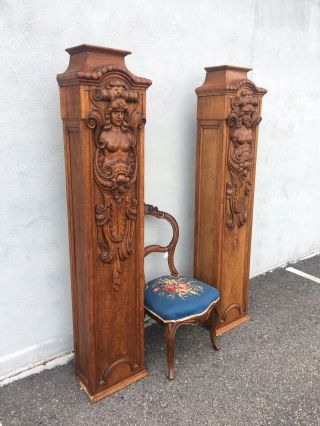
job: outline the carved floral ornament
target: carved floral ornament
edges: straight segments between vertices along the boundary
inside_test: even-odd
[[[259,114],[259,98],[254,94],[255,89],[253,84],[248,84],[244,85],[246,81],[239,83],[239,94],[231,98],[231,111],[228,120],[230,140],[229,142],[227,162],[230,180],[226,183],[226,197],[227,201],[226,208],[226,224],[229,229],[240,228],[247,222],[247,212],[248,204],[252,183],[252,175],[255,138],[255,128],[258,126],[262,119]]]
[[[112,74],[103,79],[99,87],[93,88],[90,93],[90,98],[93,105],[87,120],[87,126],[94,130],[94,138],[96,149],[94,157],[94,177],[102,196],[102,201],[95,206],[95,220],[97,229],[100,258],[104,263],[113,264],[112,276],[113,288],[117,291],[121,288],[122,262],[129,258],[134,252],[134,231],[137,214],[137,200],[134,193],[133,185],[136,180],[137,172],[137,138],[139,129],[145,122],[139,103],[139,93],[130,89],[128,81],[122,76]]]

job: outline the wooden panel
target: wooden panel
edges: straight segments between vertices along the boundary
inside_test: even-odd
[[[197,193],[198,191],[196,230],[196,242],[200,241],[204,241],[196,251],[195,269],[197,275],[201,280],[214,285],[218,285],[218,264],[211,260],[219,256],[219,229],[216,222],[220,212],[220,205],[218,201],[220,197],[220,185],[217,181],[221,176],[221,157],[222,143],[220,121],[205,121],[203,120],[198,122],[199,142],[198,153],[199,163],[198,168]]]
[[[85,254],[84,245],[85,242],[83,233],[78,231],[85,228],[84,216],[80,215],[81,208],[84,204],[83,196],[83,192],[78,190],[83,186],[83,176],[81,172],[83,168],[83,150],[81,145],[79,123],[71,122],[65,122],[65,148],[67,187],[69,218],[69,237],[71,261],[72,277],[73,315],[74,333],[75,366],[77,374],[86,377],[87,373],[89,344],[88,333],[88,298],[86,277],[87,273],[86,263],[82,261]],[[71,174],[71,170],[79,172]],[[80,327],[80,320],[82,323]]]

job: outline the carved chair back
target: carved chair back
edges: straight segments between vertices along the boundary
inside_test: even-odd
[[[163,219],[169,222],[172,227],[173,231],[173,235],[171,241],[167,246],[155,245],[150,245],[144,248],[144,258],[151,253],[155,252],[162,253],[168,253],[168,264],[170,271],[171,275],[178,276],[178,272],[174,264],[174,254],[176,246],[178,241],[179,235],[179,227],[174,217],[167,213],[163,211],[159,211],[158,208],[149,204],[145,204],[144,213],[145,215],[149,215],[159,219]]]

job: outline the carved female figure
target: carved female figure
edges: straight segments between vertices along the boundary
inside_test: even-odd
[[[117,98],[111,102],[109,107],[106,111],[106,119],[98,140],[99,154],[97,160],[97,167],[100,173],[103,177],[105,188],[111,190],[115,199],[124,195],[129,188],[132,181],[134,180],[136,171],[136,155],[135,150],[136,142],[134,137],[130,130],[128,106],[125,100],[121,98]]]
[[[102,261],[113,264],[112,280],[114,289],[118,291],[121,286],[121,261],[130,257],[134,251],[134,223],[137,213],[137,200],[129,194],[130,188],[136,177],[137,162],[136,157],[136,134],[130,122],[129,108],[126,101],[117,93],[106,109],[104,123],[97,136],[96,144],[98,148],[96,151],[94,172],[96,181],[100,187],[103,197],[103,201],[96,205],[96,224],[99,228],[99,235],[98,239],[100,247]]]
[[[232,109],[228,121],[230,128],[230,141],[228,157],[228,165],[231,181],[227,183],[227,191],[226,193],[228,201],[227,208],[227,225],[230,229],[234,228],[236,219],[239,228],[247,222],[247,213],[248,197],[251,189],[252,179],[251,173],[254,150],[253,144],[254,142],[254,129],[260,123],[261,119],[258,112],[258,100],[248,88],[241,91],[240,96],[236,96],[231,99],[231,103]]]

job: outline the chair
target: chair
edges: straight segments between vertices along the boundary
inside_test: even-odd
[[[179,236],[179,228],[177,222],[170,214],[158,210],[158,208],[145,203],[145,215],[150,215],[156,218],[164,219],[170,223],[173,229],[173,236],[168,246],[152,245],[145,247],[144,252],[145,257],[151,253],[156,252],[166,252],[168,255],[168,263],[171,275],[167,275],[156,278],[146,283],[144,293],[144,300],[145,313],[165,327],[165,339],[167,351],[167,377],[172,380],[175,376],[174,367],[175,334],[177,329],[182,325],[197,325],[203,323],[210,331],[211,342],[215,350],[219,350],[220,346],[216,338],[216,330],[220,317],[220,294],[217,289],[191,277],[179,275],[174,264],[174,252]]]

